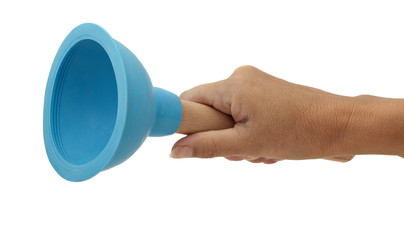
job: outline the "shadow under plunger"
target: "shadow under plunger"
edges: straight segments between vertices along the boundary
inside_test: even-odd
[[[47,154],[51,164],[60,176],[71,181],[81,181],[89,179],[102,171],[117,165],[130,157],[141,145],[148,136],[163,136],[172,134],[176,132],[185,134],[202,131],[223,129],[232,127],[234,123],[231,117],[205,105],[181,100],[173,93],[153,86],[147,72],[134,54],[123,45],[111,37],[104,29],[97,25],[86,23],[75,28],[65,39],[59,49],[52,65],[46,88],[44,108],[44,137]]]

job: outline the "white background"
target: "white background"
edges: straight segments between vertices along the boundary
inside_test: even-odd
[[[272,165],[233,162],[222,159],[191,159],[175,160],[168,157],[172,145],[180,136],[147,139],[143,146],[126,162],[87,181],[79,183],[68,182],[59,177],[48,162],[42,138],[42,116],[45,87],[51,64],[59,46],[67,34],[77,25],[84,22],[93,22],[102,26],[114,37],[134,52],[148,70],[154,84],[178,94],[187,89],[200,84],[225,79],[238,66],[248,64],[256,66],[269,73],[292,82],[317,87],[334,93],[353,96],[366,93],[387,97],[404,97],[404,8],[399,1],[280,1],[276,2],[264,1],[142,1],[0,1],[0,110],[0,239],[270,239],[404,239],[404,160],[398,157],[386,156],[358,156],[352,161],[346,164],[320,160],[296,161],[285,161]]]

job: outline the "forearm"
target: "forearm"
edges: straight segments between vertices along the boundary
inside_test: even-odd
[[[347,104],[350,104],[351,113],[346,121],[346,126],[344,140],[341,146],[341,150],[346,154],[374,154],[395,155],[404,156],[404,99],[393,99],[370,96],[365,96],[351,97]]]

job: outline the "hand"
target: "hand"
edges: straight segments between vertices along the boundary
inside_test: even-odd
[[[231,115],[236,123],[233,128],[223,130],[194,133],[179,140],[173,147],[171,156],[175,158],[194,157],[204,158],[225,157],[230,160],[240,160],[244,159],[254,162],[274,163],[283,159],[306,159],[323,158],[360,153],[371,150],[364,150],[365,141],[359,141],[367,132],[355,126],[361,126],[367,122],[360,120],[363,115],[371,116],[365,110],[357,111],[372,100],[359,105],[369,97],[354,98],[336,95],[317,89],[291,83],[265,73],[251,66],[242,66],[234,71],[230,77],[225,80],[196,87],[181,94],[180,98],[208,105],[222,112]],[[377,122],[370,119],[370,123]]]

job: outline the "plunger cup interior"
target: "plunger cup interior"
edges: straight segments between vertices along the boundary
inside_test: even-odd
[[[118,102],[118,95],[115,75],[114,70],[109,57],[105,50],[96,42],[92,40],[82,40],[74,45],[69,51],[63,61],[56,77],[56,86],[54,90],[51,113],[51,117],[52,133],[55,139],[55,142],[60,154],[69,162],[74,165],[79,165],[86,164],[99,155],[107,144],[111,136],[114,129],[117,114]]]

